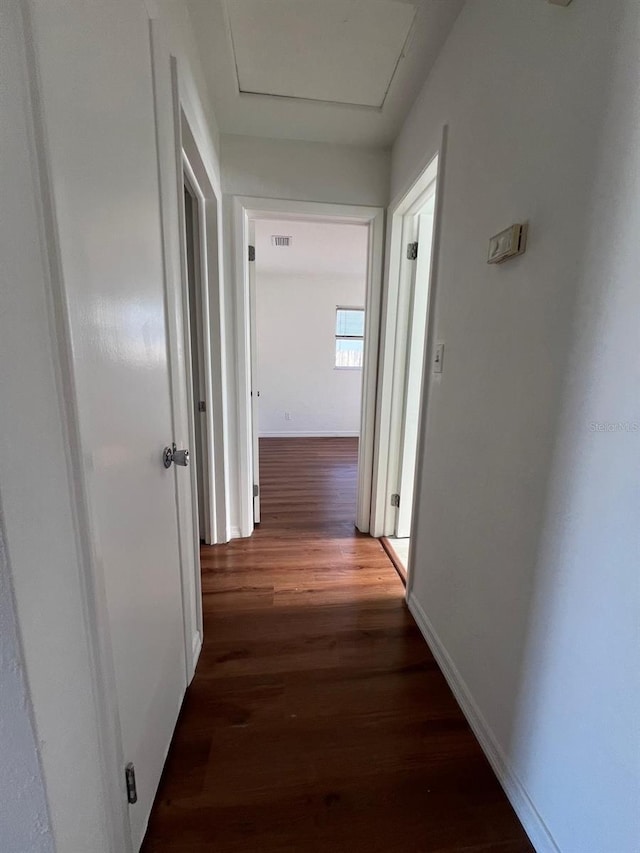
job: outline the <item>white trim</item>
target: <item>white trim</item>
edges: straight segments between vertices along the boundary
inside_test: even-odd
[[[422,461],[425,457],[426,449],[430,392],[433,375],[431,367],[433,360],[433,352],[435,345],[435,324],[441,239],[442,227],[448,132],[448,126],[444,125],[442,133],[441,146],[438,155],[438,175],[435,200],[430,279],[429,288],[429,313],[425,339],[424,370],[422,389],[421,416],[419,425],[413,500],[413,514],[411,524],[410,539],[416,543],[421,514],[422,478]],[[408,598],[413,588],[414,574],[411,570],[414,553],[412,548],[407,569],[407,583],[406,594]]]
[[[247,212],[240,199],[235,197],[233,209],[234,271],[234,285],[235,312],[237,397],[236,401],[237,437],[239,524],[242,538],[250,536],[254,529],[253,512],[253,463],[252,444],[253,440],[251,410],[251,364],[250,337],[248,329],[250,318],[248,260],[248,219]]]
[[[384,211],[379,210],[369,222],[369,251],[365,305],[365,339],[363,361],[360,438],[358,450],[358,476],[356,526],[362,533],[369,533],[371,525],[371,506],[375,428],[376,400],[378,377],[378,369],[384,240]]]
[[[384,234],[384,208],[237,196],[233,200],[234,281],[236,332],[238,470],[240,525],[243,536],[250,536],[253,530],[253,472],[251,398],[251,345],[249,325],[250,309],[248,262],[248,219],[276,219],[286,216],[301,220],[357,223],[369,226],[369,236],[366,298],[365,345],[361,406],[361,424],[358,457],[358,495],[356,513],[356,525],[361,532],[368,533],[370,527],[378,353],[380,322],[381,283]]]
[[[350,437],[359,438],[359,431],[324,431],[312,430],[310,431],[293,431],[289,432],[283,431],[260,432],[259,438],[276,438],[315,437]]]
[[[229,485],[228,462],[229,451],[227,406],[226,351],[224,321],[225,317],[223,275],[220,256],[222,213],[221,197],[209,177],[200,149],[185,112],[182,106],[180,111],[181,151],[180,192],[182,194],[183,169],[198,196],[202,316],[201,334],[203,340],[205,399],[207,409],[206,432],[208,455],[210,545],[229,541]],[[193,420],[193,406],[189,412]],[[181,204],[181,217],[185,216]],[[184,234],[184,222],[181,226]]]
[[[421,410],[422,414],[418,435],[418,462],[421,458],[421,439],[426,418],[426,409],[430,371],[430,356],[434,317],[433,306],[436,298],[437,258],[440,245],[442,192],[447,134],[446,125],[443,129],[439,148],[426,159],[425,164],[407,190],[395,199],[389,210],[387,230],[387,260],[382,311],[380,359],[376,407],[376,436],[373,460],[373,479],[371,509],[371,534],[377,537],[394,535],[396,511],[390,512],[389,496],[397,490],[397,472],[400,450],[402,413],[404,402],[404,364],[399,364],[398,351],[402,345],[406,346],[406,339],[401,340],[403,333],[397,326],[401,309],[400,300],[404,298],[411,282],[412,269],[404,260],[404,245],[413,238],[407,231],[409,216],[417,211],[432,191],[434,179],[436,183],[436,194],[429,292],[429,317],[425,342],[424,373]],[[417,499],[418,484],[416,480],[413,517],[417,517]]]
[[[509,760],[483,716],[465,682],[416,597],[412,593],[408,595],[408,607],[450,688],[456,700],[497,777],[537,853],[560,853],[560,850],[517,775],[511,766]]]
[[[254,254],[254,262],[247,263],[247,271],[249,287],[249,307],[250,311],[249,324],[251,347],[251,385],[252,455],[253,511],[254,525],[260,523],[261,517],[260,469],[259,458],[260,454],[259,437],[259,401],[260,393],[259,368],[257,350],[257,312],[256,267]],[[255,251],[255,220],[248,220],[248,244],[253,246]]]
[[[188,157],[180,145],[181,156],[178,204],[180,211],[180,232],[183,308],[183,323],[186,357],[186,374],[189,427],[189,446],[192,458],[190,469],[194,507],[194,520],[199,521],[199,500],[203,501],[203,524],[195,540],[203,539],[207,545],[217,541],[215,478],[213,427],[210,415],[212,408],[212,391],[209,296],[206,233],[207,224],[205,196],[196,178]],[[193,267],[195,290],[195,306],[191,306],[191,286],[187,261],[185,188],[192,199],[192,205],[196,210],[192,215]],[[197,348],[199,390],[198,399],[204,399],[207,414],[204,430],[200,430],[201,445],[198,444],[194,390],[193,356],[194,338]],[[202,496],[198,490],[198,471],[202,464],[206,482],[200,485]],[[192,310],[198,320],[195,336],[191,327]],[[202,449],[202,460],[197,459]]]

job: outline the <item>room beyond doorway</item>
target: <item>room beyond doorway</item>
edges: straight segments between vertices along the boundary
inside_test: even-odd
[[[360,427],[368,250],[368,230],[365,225],[329,222],[256,219],[254,224],[257,385],[260,395],[257,416],[259,437],[359,437]]]
[[[337,468],[331,454],[340,454],[341,444],[357,453],[361,421],[361,405],[364,358],[369,229],[365,225],[340,222],[258,219],[251,223],[254,262],[250,266],[252,316],[252,402],[254,441],[254,483],[258,486],[254,504],[254,521],[260,523],[261,489],[263,469],[262,450],[273,439],[285,453],[302,454],[306,446],[313,454],[321,447],[329,473]],[[356,524],[356,492],[347,496],[337,490],[333,502],[343,510],[345,518]]]

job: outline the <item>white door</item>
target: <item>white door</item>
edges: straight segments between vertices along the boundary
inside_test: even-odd
[[[429,301],[429,292],[434,216],[432,199],[426,210],[415,215],[416,237],[419,247],[414,269],[408,329],[408,345],[406,365],[405,396],[399,478],[400,503],[396,520],[396,537],[401,538],[409,537],[413,507],[418,438],[424,367],[424,359]]]
[[[71,339],[74,382],[95,556],[103,571],[105,612],[113,652],[114,706],[118,712],[125,761],[134,763],[139,801],[129,807],[133,848],[139,849],[187,682],[176,499],[176,477],[189,477],[189,470],[163,466],[163,448],[173,440],[158,175],[148,19],[142,3],[87,3],[82,0],[32,0],[34,47],[39,70],[45,133],[45,153],[52,190],[59,249],[59,265],[66,298],[65,313]]]
[[[188,274],[184,252],[183,170],[179,96],[178,91],[177,64],[171,56],[166,37],[157,21],[153,21],[151,31],[158,165],[161,202],[167,313],[168,349],[170,354],[171,390],[173,401],[173,435],[178,447],[194,448],[195,444],[190,353]],[[176,472],[176,498],[180,539],[183,611],[188,682],[193,677],[202,642],[203,627],[200,559],[200,527],[198,521],[198,487],[195,467],[192,463],[189,477],[184,476],[184,471]]]
[[[254,494],[253,500],[254,516],[254,523],[259,524],[261,519],[260,494],[259,445],[259,401],[260,397],[258,371],[257,336],[257,303],[255,248],[255,224],[254,220],[249,220],[249,262],[248,266],[249,282],[250,317],[251,365],[251,399],[252,433],[253,482]]]

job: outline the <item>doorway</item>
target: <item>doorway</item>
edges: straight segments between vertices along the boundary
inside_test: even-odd
[[[443,149],[432,159],[411,187],[392,207],[389,237],[389,274],[385,309],[378,408],[378,434],[372,508],[372,532],[382,538],[383,544],[402,578],[407,583],[411,562],[411,531],[416,513],[416,483],[422,433],[424,428],[428,385],[432,372],[437,375],[443,364],[444,350],[435,346],[429,335],[434,294],[437,205]]]
[[[357,449],[357,495],[353,521],[360,532],[369,532],[378,346],[380,311],[382,244],[384,212],[380,209],[317,203],[290,202],[239,197],[235,199],[236,266],[243,272],[243,281],[236,291],[237,334],[239,339],[238,380],[239,440],[241,468],[241,506],[242,536],[250,536],[261,517],[259,446],[261,411],[264,415],[257,341],[256,288],[255,234],[257,222],[295,222],[328,226],[359,226],[366,237],[364,304],[351,305],[333,297],[327,336],[331,372],[335,369],[338,338],[361,337],[359,374],[360,402],[357,426],[350,429],[359,437]],[[338,334],[338,323],[348,318],[339,316],[338,309],[364,309],[364,315],[349,315],[349,321],[363,320],[362,335]],[[296,421],[290,408],[278,405],[279,429],[302,427],[303,419]],[[265,226],[268,238],[287,237],[271,225]],[[326,381],[318,379],[316,383],[309,381],[307,390],[320,392]],[[308,327],[315,328],[319,320],[309,312]],[[335,424],[326,428],[330,435],[340,431]],[[331,256],[331,246],[324,244],[324,254]]]
[[[429,300],[431,257],[432,250],[436,183],[434,179],[409,212],[404,215],[402,224],[403,244],[408,248],[402,259],[401,275],[406,283],[399,301],[396,364],[397,375],[394,390],[396,398],[395,409],[403,413],[394,429],[392,440],[397,441],[397,454],[390,458],[389,471],[389,486],[392,496],[388,505],[388,527],[393,531],[388,543],[396,566],[405,579],[409,569],[411,524],[413,515],[419,427],[421,408]]]
[[[334,459],[357,459],[360,430],[365,338],[365,309],[368,257],[368,228],[363,224],[330,221],[260,218],[250,220],[251,253],[250,270],[252,361],[252,402],[254,486],[254,523],[261,522],[261,452],[268,447],[271,454],[289,452],[319,454],[333,470]],[[356,517],[355,467],[349,463],[350,476],[344,478],[345,494],[338,494],[340,477],[335,470],[337,488],[333,499],[353,525]]]

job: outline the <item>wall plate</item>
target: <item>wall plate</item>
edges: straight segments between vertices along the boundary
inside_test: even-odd
[[[527,232],[528,228],[527,224],[515,224],[491,238],[489,246],[488,264],[498,264],[517,256],[523,254],[526,248]]]

